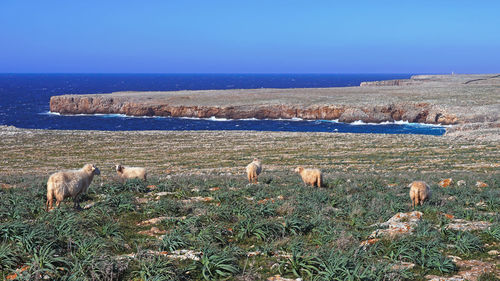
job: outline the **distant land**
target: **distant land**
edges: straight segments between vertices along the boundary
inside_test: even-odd
[[[327,120],[338,120],[342,122],[353,122],[359,120],[366,122],[404,121],[433,124],[456,125],[451,131],[458,131],[494,128],[500,128],[500,74],[484,74],[462,75],[417,75],[407,79],[365,82],[356,87],[274,89],[206,90],[193,91],[117,92],[106,94],[72,95],[52,96],[50,102],[50,111],[65,114],[123,114],[133,116],[157,116],[242,119],[248,118],[267,119],[281,119],[299,118],[310,120],[320,119]]]

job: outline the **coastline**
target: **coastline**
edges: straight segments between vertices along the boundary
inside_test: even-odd
[[[328,120],[326,119],[305,119],[294,117],[288,119],[284,118],[271,119],[271,118],[260,119],[256,118],[231,119],[225,118],[218,118],[213,116],[208,118],[200,117],[183,117],[161,116],[144,116],[140,115],[138,116],[122,114],[110,114],[102,113],[88,114],[84,113],[72,114],[63,114],[56,112],[52,112],[48,111],[40,114],[52,115],[61,116],[93,116],[107,118],[111,118],[115,117],[120,118],[174,118],[196,120],[205,120],[218,122],[231,121],[303,121],[314,122],[316,121],[325,122],[342,123],[352,125],[416,125],[436,127],[443,127],[445,128],[453,126],[451,125],[447,125],[428,123],[420,123],[410,122],[406,120],[401,120],[385,121],[377,123],[370,122],[366,123],[361,120],[356,120],[350,123],[346,123],[339,121],[339,119]]]
[[[345,123],[351,123],[359,120],[368,123],[377,123],[399,121],[407,121],[413,123],[420,123],[450,125],[460,125],[474,123],[498,123],[500,107],[500,76],[491,74],[483,75],[419,75],[406,79],[366,82],[357,87],[284,89],[207,90],[158,92],[116,92],[108,94],[70,95],[52,96],[50,102],[50,111],[62,114],[121,114],[131,116],[157,116],[203,118],[250,119],[287,119],[298,118],[306,120],[338,120]]]

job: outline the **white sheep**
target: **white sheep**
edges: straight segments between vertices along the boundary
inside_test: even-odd
[[[135,179],[135,178],[144,180],[145,182],[147,179],[147,173],[145,168],[139,167],[127,167],[120,165],[116,165],[115,168],[117,173],[120,178],[124,180],[131,179]]]
[[[246,166],[246,170],[248,179],[251,184],[253,182],[256,183],[258,182],[258,176],[261,172],[262,170],[262,166],[261,162],[258,158],[254,158],[252,162]]]
[[[431,196],[431,192],[430,188],[428,184],[422,181],[414,181],[409,185],[410,189],[410,190],[409,194],[412,201],[412,206],[414,209],[417,205],[421,205]]]
[[[295,169],[296,173],[300,174],[301,177],[304,183],[304,184],[313,186],[317,185],[317,187],[321,187],[323,183],[323,179],[322,172],[318,169],[304,169],[304,168],[300,166]]]
[[[47,184],[47,195],[46,210],[53,209],[53,198],[56,197],[56,205],[58,208],[60,204],[65,198],[72,197],[74,202],[74,208],[78,209],[80,208],[79,201],[79,196],[83,193],[87,192],[89,186],[93,179],[94,175],[101,175],[99,170],[94,164],[85,164],[82,169],[76,170],[71,170],[56,172],[49,177]]]

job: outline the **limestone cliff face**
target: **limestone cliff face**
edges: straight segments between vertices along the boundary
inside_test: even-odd
[[[413,122],[436,124],[455,124],[459,121],[455,116],[427,103],[409,103],[391,104],[383,106],[322,105],[304,107],[299,105],[259,105],[237,106],[194,106],[172,105],[165,103],[148,104],[147,102],[135,102],[122,98],[115,98],[104,95],[99,96],[52,96],[50,102],[50,111],[65,114],[123,114],[133,116],[160,116],[208,118],[212,117],[234,119],[254,118],[261,119],[283,119],[300,118],[308,120],[334,120],[339,119],[340,122],[353,122],[358,120],[376,123],[387,121],[397,121],[401,120]]]

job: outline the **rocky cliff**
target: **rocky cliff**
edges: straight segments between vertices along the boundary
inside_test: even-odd
[[[365,122],[404,121],[438,124],[463,124],[492,122],[496,123],[500,122],[500,74],[454,75],[416,75],[409,79],[367,82],[362,83],[363,87],[354,87],[291,89],[247,89],[151,92],[118,92],[107,94],[73,95],[53,96],[50,101],[50,111],[65,114],[123,114],[133,116],[157,116],[242,119],[246,118],[269,119],[281,119],[299,118],[310,120],[320,119],[347,122],[361,120]]]
[[[401,120],[413,122],[436,124],[454,124],[458,122],[457,117],[427,103],[407,103],[391,104],[383,106],[322,105],[317,105],[304,107],[300,105],[262,105],[250,106],[246,105],[238,106],[201,106],[171,105],[167,103],[157,103],[153,104],[130,101],[126,98],[109,97],[105,95],[97,96],[53,96],[50,101],[50,111],[65,114],[123,114],[131,116],[160,116],[208,118],[212,117],[234,119],[256,118],[261,119],[283,119],[300,118],[308,120],[338,120],[342,122],[353,122],[359,120],[366,122],[377,123],[388,121],[397,121]]]

